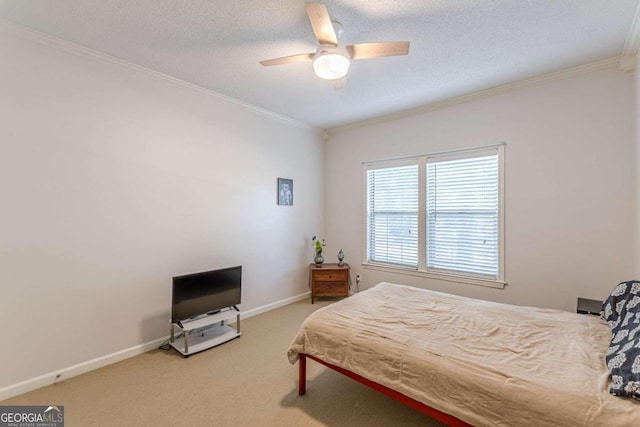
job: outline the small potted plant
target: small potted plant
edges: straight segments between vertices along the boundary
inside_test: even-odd
[[[322,253],[323,248],[325,245],[325,239],[321,240],[314,235],[312,238],[313,245],[315,252],[315,256],[314,261],[317,267],[319,267],[323,264],[324,260]]]

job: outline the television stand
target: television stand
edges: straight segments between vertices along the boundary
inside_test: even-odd
[[[176,323],[171,323],[170,330],[170,345],[185,357],[198,352],[203,351],[231,340],[240,337],[240,313],[236,306],[224,309],[217,313],[210,315],[205,315],[196,319],[184,321]],[[176,340],[175,335],[176,329],[183,334],[183,340]],[[236,320],[236,329],[229,326],[227,322],[235,318]]]

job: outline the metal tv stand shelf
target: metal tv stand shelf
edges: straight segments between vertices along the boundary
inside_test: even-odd
[[[170,330],[170,345],[185,357],[198,352],[211,348],[241,336],[240,327],[240,313],[236,306],[224,309],[217,313],[211,315],[207,315],[193,320],[175,323],[171,323]],[[175,340],[175,333],[176,329],[182,332],[183,336],[183,340]],[[227,325],[228,321],[236,318],[236,329]]]

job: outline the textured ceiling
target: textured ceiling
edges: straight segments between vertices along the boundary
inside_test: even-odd
[[[632,26],[639,0],[326,0],[331,18],[343,24],[342,41],[346,44],[377,41],[410,40],[410,55],[354,61],[344,90],[335,91],[330,83],[314,76],[310,61],[264,68],[257,61],[316,50],[316,43],[302,0],[0,0],[0,18],[43,32],[165,74],[319,128],[331,128],[417,107],[524,79],[620,55]]]

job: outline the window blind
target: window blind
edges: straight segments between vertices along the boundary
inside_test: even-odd
[[[418,196],[418,164],[371,169],[367,170],[367,255],[368,261],[414,267],[418,267],[418,213],[419,209]]]
[[[497,279],[499,275],[499,197],[498,153],[476,157],[456,159],[437,158],[427,159],[427,269],[447,270],[482,275]]]

